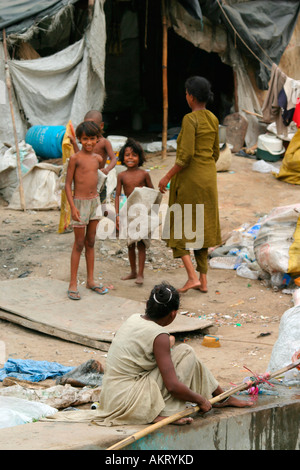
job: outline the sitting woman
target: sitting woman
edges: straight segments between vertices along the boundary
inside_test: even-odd
[[[134,314],[127,319],[118,330],[109,350],[107,358],[100,399],[100,405],[93,419],[98,424],[114,425],[123,424],[146,424],[156,422],[166,417],[174,414],[184,409],[187,401],[199,405],[201,412],[208,412],[212,406],[209,399],[222,393],[223,391],[210,371],[197,359],[192,348],[184,343],[171,349],[175,338],[170,337],[166,327],[172,323],[176,316],[179,306],[179,295],[176,289],[168,284],[163,283],[154,287],[147,302],[145,314]],[[237,398],[231,396],[215,406],[230,406],[241,407],[253,405],[251,401],[241,401]],[[190,423],[193,419],[189,417],[178,420],[177,424]]]

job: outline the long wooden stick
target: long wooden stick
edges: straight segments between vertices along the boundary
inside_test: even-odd
[[[163,115],[162,138],[162,159],[165,159],[167,155],[167,139],[168,117],[168,75],[167,71],[168,43],[168,29],[166,15],[166,9],[165,0],[162,0],[162,23],[163,31],[162,36],[163,34],[162,55],[162,82],[163,82],[162,86],[163,96]]]
[[[195,413],[200,410],[200,406],[193,406],[179,412],[170,416],[165,418],[159,422],[155,423],[115,444],[105,450],[119,450],[135,442],[141,438],[161,428],[182,418]],[[214,404],[221,401],[239,391],[245,390],[256,384],[258,380],[253,380],[253,381],[245,383],[244,382],[236,386],[209,400],[211,404]],[[275,372],[269,374],[268,380],[281,375],[286,372],[300,365],[300,359],[299,361],[292,363],[285,367]]]
[[[23,185],[22,176],[20,156],[18,141],[15,122],[14,112],[12,100],[12,95],[11,88],[12,86],[11,81],[8,64],[8,58],[6,38],[6,33],[3,29],[3,42],[5,58],[6,85],[7,85],[9,100],[11,114],[13,127],[14,136],[16,149],[17,159],[17,169],[18,173],[19,185],[20,201],[22,210],[26,211],[25,205],[25,201]]]
[[[250,111],[246,110],[247,109],[242,109],[242,111],[248,114],[255,116],[259,118],[262,118],[263,120],[263,115]]]

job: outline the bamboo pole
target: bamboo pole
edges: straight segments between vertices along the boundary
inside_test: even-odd
[[[238,84],[236,71],[233,72],[234,84],[234,104],[235,112],[238,112],[239,110],[238,92]]]
[[[162,81],[163,103],[163,115],[162,138],[162,159],[165,159],[167,155],[167,139],[168,117],[168,85],[167,81],[168,79],[167,68],[168,46],[168,31],[166,13],[166,9],[165,0],[162,0],[162,39],[163,37],[162,46]]]
[[[17,167],[19,183],[20,202],[22,210],[26,211],[24,193],[22,176],[20,156],[18,141],[15,122],[14,111],[12,101],[12,94],[11,90],[12,86],[9,70],[8,63],[8,58],[6,38],[6,33],[3,29],[3,42],[5,58],[5,67],[6,83],[8,91],[9,101],[12,121],[17,158]]]
[[[242,109],[242,111],[246,113],[257,117],[263,119],[263,115],[253,112],[249,111],[245,109]]]
[[[149,426],[142,430],[137,432],[131,436],[130,436],[106,449],[107,450],[119,450],[135,442],[149,434],[157,430],[182,418],[195,413],[200,410],[200,406],[194,406],[185,409],[162,420]],[[257,379],[245,383],[244,382],[236,386],[209,400],[210,404],[214,404],[223,400],[231,396],[236,392],[245,390],[257,384]],[[277,377],[290,370],[300,365],[300,359],[299,361],[292,363],[285,367],[279,370],[268,375],[268,380]]]

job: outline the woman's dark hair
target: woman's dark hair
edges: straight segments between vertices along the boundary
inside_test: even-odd
[[[167,283],[164,282],[158,285],[155,285],[151,292],[150,296],[146,304],[146,308],[145,312],[150,319],[157,320],[166,316],[171,312],[179,309],[180,299],[178,291],[174,287]]]
[[[185,83],[185,90],[200,102],[208,103],[213,101],[214,94],[211,90],[211,84],[206,78],[198,76],[194,76],[187,79]]]
[[[95,136],[99,137],[101,135],[101,131],[99,127],[95,122],[91,121],[83,121],[77,126],[76,131],[76,138],[80,140],[84,132],[89,137]]]
[[[126,148],[131,148],[135,154],[136,153],[139,157],[139,162],[138,166],[142,166],[145,161],[145,156],[144,151],[142,147],[138,142],[131,138],[128,138],[126,142],[121,149],[119,153],[119,160],[123,165],[124,163],[124,157]]]

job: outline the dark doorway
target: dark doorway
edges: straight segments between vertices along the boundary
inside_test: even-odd
[[[148,133],[159,133],[162,129],[162,33],[161,0],[149,0],[147,10],[145,0],[133,1],[126,1],[106,0],[105,5],[107,36],[106,75],[106,97],[103,112],[107,132],[112,133],[132,134],[137,132]],[[211,83],[215,98],[209,109],[215,113],[221,124],[225,116],[230,112],[233,103],[234,85],[232,68],[222,62],[218,54],[205,52],[181,37],[172,28],[168,29],[168,127],[180,127],[183,116],[189,111],[185,98],[184,84],[186,79],[193,75],[200,75],[206,77]]]

